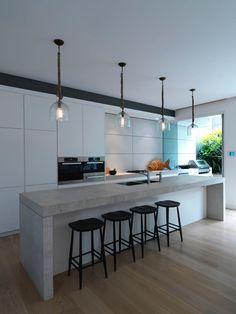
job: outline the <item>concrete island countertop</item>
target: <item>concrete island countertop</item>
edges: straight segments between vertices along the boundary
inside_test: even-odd
[[[224,182],[224,178],[211,176],[207,177],[184,175],[176,176],[163,178],[161,182],[129,186],[121,185],[116,183],[104,184],[100,184],[89,186],[82,186],[71,188],[62,188],[54,190],[20,193],[20,202],[30,208],[41,217],[46,217],[85,209],[113,204],[124,201],[128,201],[152,196],[201,187],[218,184]]]

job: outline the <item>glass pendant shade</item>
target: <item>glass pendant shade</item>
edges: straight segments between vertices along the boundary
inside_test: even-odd
[[[50,120],[53,121],[60,121],[58,122],[68,121],[69,119],[69,108],[64,102],[57,100],[56,102],[51,105],[50,110]]]
[[[161,113],[162,117],[158,120],[158,124],[161,132],[168,131],[170,131],[170,124],[169,120],[164,117],[164,82],[166,79],[166,77],[160,77],[159,79],[161,82],[161,104],[162,102]]]
[[[163,117],[159,119],[158,122],[159,127],[161,132],[168,131],[170,131],[170,121]]]
[[[130,128],[131,126],[131,120],[130,116],[126,113],[121,111],[121,112],[116,115],[115,118],[115,124],[117,128]]]
[[[198,127],[195,123],[191,123],[187,128],[187,135],[190,136],[197,136],[198,134]]]

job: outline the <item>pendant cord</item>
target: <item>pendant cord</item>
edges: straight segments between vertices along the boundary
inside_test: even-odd
[[[192,128],[194,126],[194,122],[195,118],[194,113],[194,91],[192,91]]]
[[[162,120],[164,120],[164,83],[162,80],[162,109],[161,107]]]
[[[124,115],[124,102],[123,87],[123,68],[122,66],[121,72],[120,79],[121,77],[120,81],[121,85],[121,102],[122,116]]]
[[[61,101],[63,97],[62,98],[61,82],[61,68],[60,55],[61,57],[60,52],[60,46],[58,46],[57,59],[58,76],[58,82],[57,91],[57,95],[59,99]],[[60,106],[60,101],[59,103]]]

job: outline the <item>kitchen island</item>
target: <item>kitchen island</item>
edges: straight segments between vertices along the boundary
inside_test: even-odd
[[[122,185],[118,183],[102,184],[72,188],[43,191],[23,193],[20,196],[20,228],[21,250],[21,261],[25,269],[31,278],[43,299],[48,299],[53,297],[53,276],[67,270],[70,235],[68,223],[75,220],[90,217],[99,217],[106,212],[116,210],[128,210],[130,207],[145,204],[152,204],[156,201],[166,199],[173,199],[181,202],[180,212],[183,225],[188,224],[206,217],[219,220],[224,220],[225,211],[224,180],[222,177],[207,177],[182,175],[182,176],[164,178],[160,183],[143,184],[131,186]],[[160,223],[164,219],[160,214]],[[137,228],[137,221],[133,228]]]

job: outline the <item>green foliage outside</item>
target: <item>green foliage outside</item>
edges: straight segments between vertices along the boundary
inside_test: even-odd
[[[215,173],[221,173],[222,169],[222,131],[221,129],[217,129],[212,132],[208,134],[203,136],[198,140],[197,147],[197,159],[201,159],[206,161],[212,168],[212,172]]]

